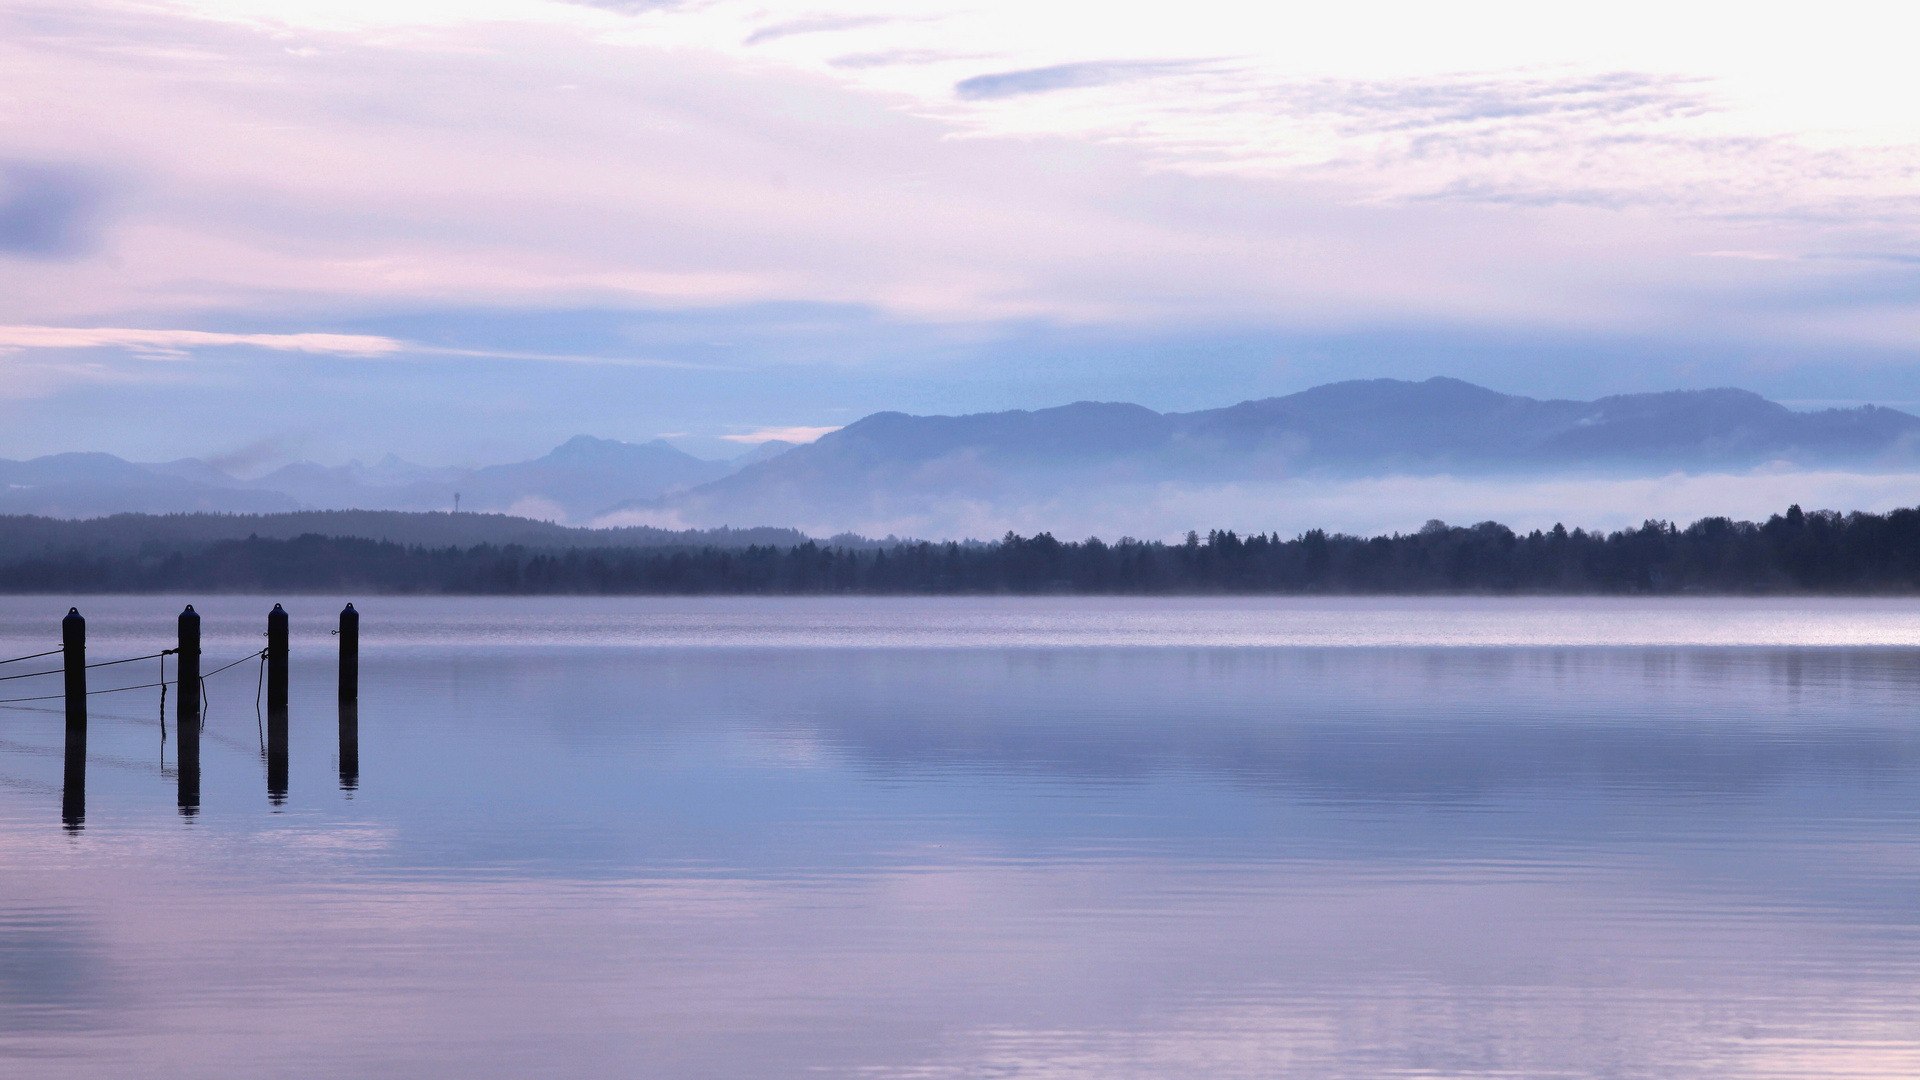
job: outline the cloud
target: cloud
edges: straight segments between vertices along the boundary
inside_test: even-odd
[[[0,1035],[10,1038],[111,1027],[110,1010],[127,1007],[125,988],[113,977],[112,949],[96,922],[82,913],[49,904],[10,906],[0,919]]]
[[[1713,110],[1700,94],[1699,80],[1632,72],[1610,72],[1549,78],[1511,74],[1365,80],[1324,79],[1275,83],[1269,96],[1290,113],[1340,116],[1367,130],[1429,129],[1449,125],[1551,118],[1625,117],[1636,114],[1660,119],[1703,115]]]
[[[564,508],[552,500],[537,496],[528,496],[515,501],[505,513],[513,516],[548,522],[568,523],[568,516]]]
[[[84,169],[22,162],[0,162],[0,254],[46,259],[68,258],[86,252],[92,245],[103,198],[103,186]]]
[[[208,455],[202,460],[215,468],[233,475],[239,475],[259,470],[263,466],[289,459],[295,450],[285,435],[273,435],[253,440],[237,448]]]
[[[284,434],[271,434],[230,450],[204,456],[204,462],[222,471],[234,475],[256,471],[259,467],[287,459],[294,453],[294,447]]]
[[[192,348],[211,346],[249,346],[274,350],[367,357],[394,353],[403,348],[399,342],[379,336],[320,333],[275,334],[241,334],[178,330],[161,330],[118,328],[77,328],[42,326],[0,326],[0,351],[39,348],[77,349],[120,346],[147,355],[172,358],[183,356]]]
[[[608,11],[624,15],[637,15],[674,8],[679,5],[679,0],[561,0],[562,3]]]
[[[752,46],[779,39],[799,35],[824,33],[882,25],[899,21],[889,16],[855,15],[824,15],[797,19],[776,24],[757,30],[745,38],[743,45]]]
[[[954,94],[963,100],[993,100],[1060,90],[1110,85],[1192,69],[1195,63],[1180,61],[1098,61],[1057,65],[1048,67],[986,74],[964,79],[954,85]]]
[[[1900,34],[1867,35],[1836,52],[1770,46],[1833,39],[1831,20],[1793,26],[1662,11],[1660,36],[1608,18],[1554,44],[1572,18],[1512,24],[1483,7],[1260,9],[1214,0],[1117,19],[1092,4],[681,3],[393,0],[322,4],[235,0],[131,6],[106,0],[33,0],[0,40],[0,66],[36,91],[6,153],[60,165],[9,188],[14,252],[82,250],[102,218],[83,181],[138,169],[138,198],[112,198],[111,258],[0,257],[0,323],[53,327],[327,328],[393,336],[410,362],[287,391],[301,363],[164,368],[121,354],[15,356],[3,394],[20,395],[20,370],[88,382],[86,392],[0,414],[0,434],[23,454],[112,409],[114,437],[137,438],[159,379],[216,418],[297,407],[326,423],[341,457],[400,449],[435,460],[485,458],[561,437],[544,418],[587,410],[610,436],[662,430],[729,431],[741,415],[845,420],[863,410],[1031,407],[1090,396],[1196,408],[1358,375],[1450,373],[1547,396],[1732,383],[1786,396],[1915,397],[1909,286],[1899,263],[1818,253],[1920,251],[1912,139],[1881,140],[1874,103],[1896,128],[1920,74],[1899,53]],[[681,337],[575,346],[560,340],[580,310],[688,318]],[[785,305],[829,312],[801,327],[743,336],[740,313]],[[1448,341],[1524,337],[1542,344],[1539,357],[1492,360]],[[1403,349],[1340,354],[1310,343],[1402,329]],[[424,314],[446,315],[448,334],[396,326]],[[123,343],[160,356],[211,344]],[[1623,341],[1632,363],[1580,358]],[[1691,255],[1730,251],[1781,252],[1779,261]],[[1744,57],[1765,83],[1739,82]]]
[[[827,434],[841,429],[841,426],[818,427],[800,426],[765,428],[746,434],[725,435],[720,437],[726,440],[746,444],[759,444],[774,441],[782,441],[797,444],[810,443]]]
[[[892,49],[873,52],[849,54],[831,58],[825,62],[832,68],[853,70],[908,65],[927,65],[955,59],[953,54],[937,50]]]

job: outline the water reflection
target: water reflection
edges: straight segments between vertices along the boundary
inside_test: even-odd
[[[262,1060],[321,1061],[351,1076],[1129,1077],[1640,1076],[1668,1079],[1920,1075],[1920,723],[1920,662],[1896,648],[929,648],[839,647],[717,648],[493,647],[454,635],[441,646],[375,647],[399,615],[370,606],[362,704],[342,697],[323,618],[292,622],[290,706],[245,736],[252,690],[215,697],[197,754],[207,802],[185,830],[151,764],[151,711],[92,718],[93,813],[83,834],[63,839],[50,823],[61,718],[53,711],[0,717],[0,1072],[42,1076],[251,1076]],[[61,962],[45,913],[86,932],[88,982],[10,973]],[[422,625],[449,626],[469,608],[421,603]],[[86,1009],[87,1032],[20,1019]],[[256,799],[264,752],[271,808]],[[289,800],[290,788],[354,796]]]
[[[69,832],[77,833],[83,829],[86,816],[87,742],[87,727],[85,714],[83,710],[77,724],[69,714],[65,735],[61,815],[63,827]]]
[[[176,806],[181,817],[192,818],[199,813],[201,795],[200,791],[201,771],[197,755],[198,733],[181,735],[179,760],[176,769]],[[195,748],[190,754],[188,746]]]
[[[359,741],[358,718],[359,707],[357,700],[343,698],[339,703],[338,732],[339,743],[338,754],[339,788],[345,792],[354,792],[359,786]]]
[[[265,724],[265,755],[269,801],[275,808],[285,805],[289,783],[289,709],[283,705],[268,708]]]
[[[4,1047],[11,1040],[46,1032],[88,1033],[109,1025],[114,1009],[127,1005],[111,978],[110,945],[102,940],[101,928],[71,907],[48,908],[31,905],[0,906],[0,1062],[8,1059]]]

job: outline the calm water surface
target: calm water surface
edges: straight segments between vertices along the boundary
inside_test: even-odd
[[[1920,603],[1875,601],[523,600],[365,598],[357,745],[343,744],[329,631],[341,598],[283,597],[295,619],[285,781],[270,780],[252,661],[211,679],[198,814],[179,812],[174,722],[151,689],[92,698],[83,822],[62,826],[64,722],[57,700],[0,706],[0,1075],[26,1077],[1828,1077],[1920,1074]],[[93,660],[167,647],[183,597],[84,597]],[[208,669],[257,650],[270,598],[202,598]],[[64,598],[0,597],[0,658],[55,647]],[[94,671],[94,688],[155,681],[157,660]],[[59,692],[57,677],[0,682],[0,698]]]

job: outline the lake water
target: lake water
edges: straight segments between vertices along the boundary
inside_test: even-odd
[[[358,747],[344,746],[333,681],[336,598],[283,597],[294,617],[285,776],[269,777],[253,660],[210,679],[198,813],[180,813],[174,723],[152,689],[92,697],[83,819],[63,824],[63,717],[57,700],[0,706],[0,1075],[11,1077],[1040,1077],[1912,1077],[1920,1070],[1920,603],[1904,601],[363,599]],[[92,660],[169,647],[182,597],[83,597]],[[259,650],[268,598],[201,598],[207,669]],[[0,597],[0,659],[56,646],[64,598]],[[95,689],[155,681],[158,660],[93,671]],[[58,677],[0,682],[0,698],[59,692]]]

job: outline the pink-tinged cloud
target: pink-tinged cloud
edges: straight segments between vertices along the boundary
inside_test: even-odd
[[[1074,67],[1113,74],[1116,63],[1064,55],[1100,18],[1007,31],[1008,11],[901,18],[710,5],[650,9],[631,19],[573,4],[294,5],[212,0],[153,11],[86,3],[45,8],[0,40],[0,69],[35,93],[35,119],[0,150],[17,158],[114,171],[126,193],[93,258],[0,262],[0,320],[65,324],[124,311],[290,310],[305,305],[705,306],[761,302],[855,304],[916,320],[1042,319],[1081,324],[1245,323],[1321,327],[1407,319],[1637,328],[1699,326],[1705,301],[1817,274],[1793,261],[1734,267],[1674,255],[1749,248],[1798,252],[1836,240],[1806,215],[1846,200],[1882,206],[1881,176],[1904,161],[1862,152],[1815,167],[1791,140],[1742,141],[1736,158],[1697,81],[1675,74],[1492,75],[1468,80],[1348,51],[1323,78],[1280,80],[1266,63],[1162,62],[1142,54],[1154,35],[1095,38],[1142,77],[975,100],[955,99],[953,85]],[[830,63],[847,50],[928,49],[941,40],[965,46],[948,58],[850,69]],[[1218,57],[1250,46],[1215,18],[1211,38],[1179,29],[1178,52]],[[1891,210],[1852,242],[1898,246],[1909,226]],[[1804,179],[1783,193],[1776,176],[1852,178],[1833,192]],[[772,34],[804,14],[816,32]],[[1758,335],[1791,318],[1775,308]]]
[[[196,331],[123,328],[84,328],[41,326],[0,326],[0,351],[34,348],[61,349],[120,347],[140,352],[177,356],[197,347],[222,346],[249,346],[274,350],[354,356],[380,356],[400,351],[401,343],[381,336],[319,333],[265,334],[239,334]]]
[[[810,443],[831,432],[839,430],[841,426],[816,427],[800,426],[763,428],[750,433],[720,436],[725,440],[746,444],[761,444],[774,441],[780,441],[798,444]]]

